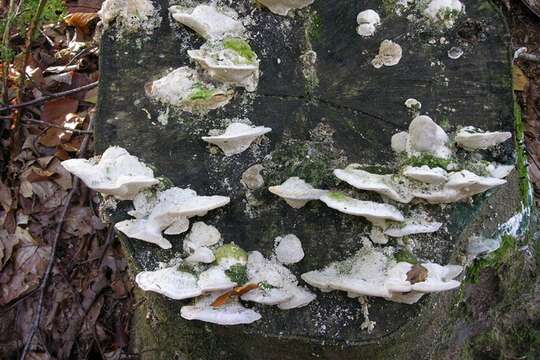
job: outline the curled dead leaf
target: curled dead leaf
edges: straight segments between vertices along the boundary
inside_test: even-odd
[[[64,22],[69,26],[75,27],[81,31],[85,34],[87,34],[91,31],[91,27],[96,21],[97,17],[97,13],[89,13],[75,12],[77,13],[72,13],[68,15],[64,18]]]
[[[221,295],[214,300],[211,305],[213,307],[218,307],[222,306],[226,304],[234,298],[239,297],[248,292],[257,288],[258,288],[258,284],[247,284],[241,287],[237,287]]]
[[[414,265],[411,269],[407,274],[407,281],[408,281],[412,284],[422,282],[426,280],[428,275],[428,270],[424,267],[421,265]]]

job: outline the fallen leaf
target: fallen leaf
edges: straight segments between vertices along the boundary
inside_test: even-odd
[[[427,278],[428,274],[428,270],[424,267],[421,265],[413,265],[411,269],[407,274],[407,281],[408,281],[412,284],[425,281]]]
[[[97,13],[91,13],[75,12],[77,13],[72,13],[68,15],[64,18],[64,21],[67,25],[75,27],[81,31],[85,34],[90,33],[91,29],[91,25],[95,24],[95,20],[98,18]]]
[[[219,307],[224,305],[233,299],[233,298],[238,297],[254,289],[258,288],[258,284],[246,284],[246,285],[239,287],[237,287],[221,295],[214,300],[210,306],[215,307]]]
[[[17,245],[19,241],[18,237],[14,234],[10,234],[5,230],[0,230],[0,270],[2,270],[6,264],[11,258],[13,252],[13,248]]]
[[[528,86],[528,79],[521,69],[516,65],[512,65],[513,83],[513,87],[514,91],[524,91]]]

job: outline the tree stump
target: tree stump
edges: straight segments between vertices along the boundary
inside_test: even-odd
[[[152,101],[145,94],[144,85],[171,69],[190,64],[186,50],[199,48],[205,42],[188,28],[175,24],[168,14],[169,1],[159,0],[161,24],[151,35],[125,34],[119,37],[113,27],[104,33],[101,45],[101,75],[96,131],[97,152],[117,144],[155,167],[157,175],[169,178],[177,187],[189,187],[204,195],[227,195],[232,203],[201,218],[219,229],[225,242],[233,241],[248,251],[257,250],[269,256],[275,237],[294,232],[302,241],[306,258],[291,268],[297,276],[349,256],[361,247],[362,237],[369,234],[370,224],[363,219],[341,214],[318,202],[310,202],[304,209],[295,210],[267,191],[266,186],[278,185],[291,176],[298,176],[318,187],[351,189],[332,176],[332,169],[354,163],[378,165],[391,170],[397,159],[390,146],[391,135],[406,129],[412,119],[403,103],[410,97],[422,102],[422,111],[451,131],[468,124],[487,130],[515,131],[514,106],[511,81],[511,53],[504,19],[490,1],[463,0],[467,11],[450,30],[442,31],[420,25],[394,13],[386,1],[364,0],[315,1],[313,5],[284,17],[254,6],[250,0],[225,1],[242,16],[249,16],[250,45],[260,58],[262,73],[256,93],[239,90],[229,105],[202,115],[190,114]],[[340,292],[322,293],[314,289],[318,298],[306,307],[285,311],[272,307],[257,307],[263,318],[252,325],[225,327],[180,318],[181,301],[171,301],[159,295],[135,291],[139,306],[134,314],[132,341],[143,358],[182,359],[423,359],[447,356],[455,341],[454,328],[461,315],[453,312],[461,291],[427,295],[416,305],[405,305],[378,299],[370,300],[370,320],[377,322],[372,334],[360,329],[364,319],[359,302]],[[436,234],[419,235],[415,255],[442,264],[459,262],[469,235],[491,235],[524,206],[525,197],[519,189],[523,175],[515,170],[504,186],[467,202],[445,207],[425,204],[424,208],[447,225]],[[248,118],[254,124],[273,128],[266,139],[239,155],[227,158],[211,152],[201,138],[214,128],[223,128],[223,119]],[[133,272],[151,269],[181,253],[183,236],[170,237],[174,249],[163,250],[151,244],[121,237]],[[371,62],[385,38],[401,44],[404,56],[398,65],[376,69]],[[373,37],[363,38],[355,32],[357,13],[368,8],[378,10],[383,22]],[[240,181],[243,172],[255,163],[264,165],[265,188],[248,192]],[[493,160],[514,163],[515,148],[509,141]],[[448,50],[456,45],[465,51],[460,59],[449,59]],[[114,220],[127,219],[128,202],[113,215]],[[301,60],[309,50],[317,53],[316,63]],[[378,196],[357,192],[358,198],[381,200]],[[167,124],[157,121],[167,114]]]

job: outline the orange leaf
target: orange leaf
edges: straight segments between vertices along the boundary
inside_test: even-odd
[[[224,305],[229,302],[232,298],[241,296],[242,295],[254,289],[258,288],[258,284],[246,284],[246,285],[239,287],[237,287],[221,295],[214,300],[211,305],[213,307],[219,307]]]
[[[97,17],[97,13],[86,13],[78,12],[67,15],[64,19],[64,22],[69,26],[75,27],[83,32],[83,33],[88,34],[90,31],[90,26]]]

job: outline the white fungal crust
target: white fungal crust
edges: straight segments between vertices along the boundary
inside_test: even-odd
[[[400,211],[395,207],[391,205],[359,200],[346,196],[340,193],[331,192],[324,195],[320,198],[327,206],[346,214],[363,217],[374,224],[379,226],[384,227],[387,220],[401,222],[405,220]]]
[[[506,165],[495,163],[490,163],[492,164],[488,165],[486,169],[489,173],[491,177],[502,179],[507,177],[512,171],[515,167],[514,165]]]
[[[209,247],[218,243],[221,238],[221,234],[214,226],[208,225],[203,222],[194,223],[190,232],[183,242],[183,248],[186,253],[190,254],[186,259],[187,262],[212,263],[215,259],[213,252]]]
[[[406,220],[404,224],[400,224],[400,226],[394,226],[390,227],[384,231],[384,234],[391,237],[397,237],[395,238],[403,237],[415,234],[428,233],[432,233],[437,231],[441,228],[443,224],[439,222],[429,222],[413,220]]]
[[[431,168],[426,165],[418,167],[408,166],[403,169],[403,175],[409,178],[428,184],[439,185],[445,183],[448,179],[448,173],[443,169],[438,167],[436,168]]]
[[[384,66],[393,66],[397,65],[400,61],[402,57],[402,49],[400,45],[390,40],[384,40],[380,45],[378,55],[372,60],[372,64],[376,69],[380,68]]]
[[[259,284],[259,288],[256,293],[250,295],[242,296],[243,300],[269,304],[270,303],[278,305],[279,308],[285,310],[305,306],[316,298],[315,294],[304,288],[298,286],[298,281],[295,275],[288,269],[274,259],[266,259],[260,252],[254,251],[249,253],[247,265],[247,274],[249,279],[249,283],[255,283]]]
[[[288,205],[296,209],[301,208],[307,204],[307,202],[314,200],[318,200],[328,191],[324,190],[316,189],[305,181],[297,177],[291,177],[282,184],[278,186],[272,186],[268,188],[270,192],[284,199]]]
[[[429,117],[424,115],[420,115],[413,119],[409,127],[406,149],[407,154],[410,156],[416,156],[424,154],[428,154],[439,158],[448,159],[451,155],[451,151],[448,146],[449,138],[445,131]]]
[[[265,185],[264,179],[261,174],[261,172],[264,168],[261,164],[257,164],[250,167],[245,171],[243,173],[241,179],[241,183],[249,189],[252,190],[256,190],[261,188]]]
[[[481,149],[483,150],[488,149],[506,141],[512,137],[511,132],[485,132],[477,128],[470,126],[468,126],[460,129],[457,133],[455,140],[458,146],[471,151]]]
[[[366,240],[362,249],[349,259],[331,264],[322,270],[305,273],[301,276],[303,280],[325,292],[336,290],[346,291],[349,297],[370,296],[381,297],[391,301],[412,304],[419,300],[425,293],[446,291],[454,289],[460,286],[460,282],[453,279],[462,272],[462,267],[455,265],[442,266],[431,263],[424,263],[420,267],[404,262],[396,263],[393,257],[393,249],[389,247],[383,249],[375,248]],[[419,276],[415,276],[415,272],[419,272]]]
[[[233,325],[250,324],[260,319],[261,315],[255,311],[244,307],[237,301],[232,301],[218,307],[212,307],[211,304],[221,294],[217,292],[197,299],[194,305],[184,306],[181,309],[181,315],[184,319],[191,320],[197,320],[222,325]]]
[[[359,13],[357,16],[357,24],[358,22],[357,32],[360,36],[367,37],[374,35],[376,31],[376,28],[380,25],[381,21],[379,14],[375,10],[369,9]]]
[[[392,179],[392,175],[384,175],[372,174],[357,167],[361,166],[357,164],[352,164],[343,169],[338,169],[334,170],[334,175],[341,180],[346,182],[357,189],[376,192],[390,199],[400,202],[407,203],[411,201],[413,197],[407,189],[403,189]]]
[[[178,107],[187,112],[203,112],[221,107],[227,104],[235,93],[225,85],[218,87],[201,79],[196,70],[188,67],[181,67],[174,70],[165,76],[146,85],[145,89],[148,96],[157,100],[163,103],[172,105]]]
[[[455,23],[456,19],[464,12],[464,7],[462,3],[458,0],[431,0],[427,7],[424,11],[424,15],[430,19],[434,22],[439,23],[448,28],[452,27]]]
[[[189,57],[203,68],[211,79],[235,86],[242,87],[251,92],[256,90],[259,78],[259,61],[256,55],[251,49],[245,40],[238,38],[227,38],[222,41],[203,45],[199,50],[188,50]]]
[[[242,123],[232,123],[227,128],[223,134],[218,136],[210,136],[202,137],[203,140],[217,146],[224,152],[225,156],[231,156],[237,154],[239,154],[248,149],[252,142],[259,137],[271,131],[273,129],[262,126],[253,127]]]
[[[196,216],[204,216],[209,211],[224,206],[230,202],[229,197],[219,196],[198,196],[195,191],[188,189],[172,188],[156,194],[155,198],[141,192],[134,201],[135,211],[129,213],[137,219],[123,221],[116,224],[115,228],[131,238],[139,239],[145,241],[156,244],[165,249],[171,248],[171,244],[161,235],[162,231],[171,227],[175,227],[180,223],[182,227],[175,228],[177,234],[180,230],[187,230],[187,226],[184,225],[189,218]]]
[[[78,177],[90,188],[98,192],[109,195],[121,200],[131,200],[142,190],[157,184],[159,181],[155,178],[152,170],[121,147],[114,146],[108,148],[100,158],[94,158],[89,160],[83,159],[72,159],[64,161],[60,164],[69,172]]]
[[[284,264],[292,264],[297,263],[302,260],[305,254],[304,253],[301,242],[295,234],[289,234],[282,237],[276,237],[274,245],[274,251],[276,255],[278,261]]]
[[[263,5],[267,8],[272,12],[279,15],[286,16],[290,10],[304,8],[312,4],[315,0],[255,0],[259,3]]]
[[[227,35],[241,35],[246,31],[234,10],[224,7],[219,9],[210,5],[200,5],[191,8],[180,6],[171,6],[169,10],[173,18],[180,23],[190,28],[207,40],[214,40],[219,39]]]
[[[202,293],[197,284],[197,279],[195,275],[185,272],[180,271],[175,267],[171,267],[169,268],[161,269],[154,271],[144,271],[137,274],[135,280],[137,284],[142,290],[155,292],[176,300],[181,300],[200,296]]]
[[[408,132],[402,131],[392,136],[391,141],[391,147],[393,151],[397,153],[401,153],[405,152],[407,147],[408,137],[409,137]]]
[[[116,22],[120,29],[130,31],[141,30],[147,32],[149,32],[159,25],[159,20],[160,18],[157,9],[155,9],[150,0],[107,0],[102,3],[100,10],[97,13],[101,20],[104,29],[108,28],[113,22]]]

